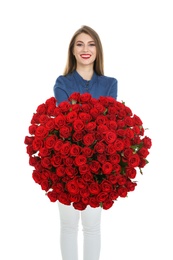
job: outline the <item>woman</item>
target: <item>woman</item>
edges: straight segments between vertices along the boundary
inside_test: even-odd
[[[112,77],[108,77],[104,75],[103,52],[102,45],[98,34],[91,28],[87,26],[83,26],[75,32],[71,40],[69,45],[67,63],[65,69],[64,74],[57,78],[54,88],[54,94],[58,104],[63,101],[68,100],[68,97],[74,92],[86,93],[87,92],[91,94],[93,98],[98,98],[101,96],[110,96],[116,99],[117,97],[117,80]],[[78,231],[78,225],[80,216],[81,214],[82,227],[83,225],[84,243],[83,250],[84,260],[99,260],[101,244],[100,231],[101,211],[101,207],[97,208],[93,208],[89,206],[83,211],[75,210],[73,206],[69,206],[59,203],[59,207],[61,227],[61,237],[60,239],[62,256],[63,260],[78,260],[78,247],[77,243]]]

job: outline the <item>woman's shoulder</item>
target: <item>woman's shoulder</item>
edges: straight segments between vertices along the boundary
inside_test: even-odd
[[[101,81],[106,83],[107,82],[117,82],[117,79],[114,77],[103,75],[99,76],[98,75],[98,79]]]
[[[71,80],[72,76],[72,74],[67,74],[69,75],[59,75],[56,80],[57,81],[62,82],[66,81]]]

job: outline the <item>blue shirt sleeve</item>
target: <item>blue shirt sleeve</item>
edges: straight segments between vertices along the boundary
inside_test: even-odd
[[[55,84],[53,89],[55,98],[56,98],[57,102],[57,104],[58,104],[64,101],[68,100],[69,95],[68,94],[65,87],[65,81],[61,79],[63,78],[61,77],[62,76],[58,77]]]
[[[110,90],[109,95],[110,96],[114,98],[117,99],[118,91],[118,83],[116,79],[114,77],[112,83]]]

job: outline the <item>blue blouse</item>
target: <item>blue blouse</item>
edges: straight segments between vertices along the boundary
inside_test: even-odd
[[[56,98],[57,102],[57,104],[63,101],[66,101],[71,94],[75,92],[84,93],[89,93],[91,94],[93,98],[98,98],[101,96],[110,96],[116,99],[117,99],[117,81],[116,79],[112,77],[102,76],[97,75],[94,71],[94,73],[91,80],[89,81],[85,80],[81,77],[77,71],[75,71],[66,76],[62,76],[62,75],[57,78],[53,89],[55,98]]]

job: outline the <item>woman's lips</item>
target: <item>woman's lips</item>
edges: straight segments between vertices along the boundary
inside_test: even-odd
[[[91,55],[87,54],[81,54],[83,55],[79,55],[84,59],[88,59],[92,56]]]

